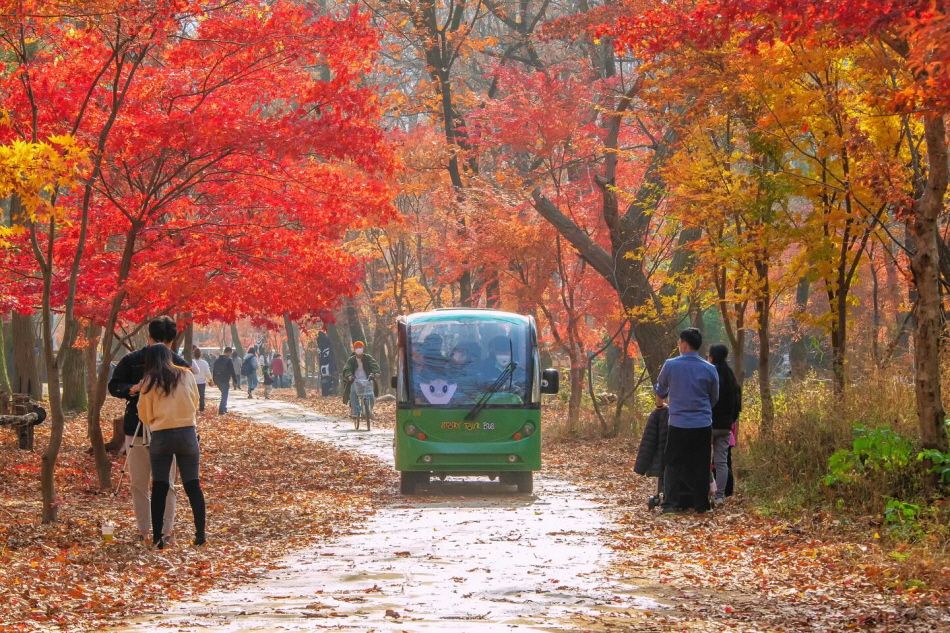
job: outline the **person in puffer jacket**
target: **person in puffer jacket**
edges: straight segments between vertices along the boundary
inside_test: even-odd
[[[651,509],[659,504],[659,493],[663,488],[664,457],[666,449],[669,417],[669,410],[665,404],[659,404],[649,416],[641,438],[634,467],[634,472],[642,476],[654,477],[658,479],[657,495],[649,500],[648,504]]]

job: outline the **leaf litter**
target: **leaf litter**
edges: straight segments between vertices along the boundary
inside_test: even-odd
[[[137,543],[127,477],[118,497],[98,491],[92,457],[86,453],[85,422],[83,415],[68,419],[57,475],[60,522],[40,525],[39,471],[41,455],[48,438],[48,428],[37,427],[36,452],[18,451],[12,432],[0,436],[0,633],[57,630],[80,631],[98,629],[137,614],[159,611],[171,601],[193,597],[210,589],[236,586],[277,567],[281,555],[349,531],[369,515],[396,483],[391,470],[375,461],[273,427],[231,414],[219,416],[207,412],[198,419],[202,448],[202,480],[208,507],[208,544],[200,549],[189,545],[194,528],[186,497],[178,484],[177,545],[161,551]],[[99,528],[102,520],[116,524],[116,540],[104,542]],[[107,420],[121,414],[122,403],[109,399],[102,417]],[[119,475],[123,457],[113,457],[113,482]]]
[[[632,610],[579,619],[585,630],[625,629],[636,623],[637,630],[728,631],[922,631],[950,630],[950,572],[946,556],[936,552],[932,560],[920,560],[911,569],[890,556],[885,546],[860,530],[845,530],[821,512],[811,512],[794,522],[759,516],[742,500],[740,479],[738,496],[730,498],[724,508],[706,514],[663,515],[647,510],[646,499],[655,493],[655,480],[633,474],[636,445],[627,439],[545,440],[544,469],[577,483],[601,501],[613,519],[614,527],[602,536],[618,554],[612,575],[625,582],[648,587],[672,606],[667,610],[646,611]]]

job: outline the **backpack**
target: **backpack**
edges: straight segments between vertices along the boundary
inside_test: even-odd
[[[243,360],[241,368],[241,374],[246,376],[254,373],[253,362],[253,356],[248,353]]]

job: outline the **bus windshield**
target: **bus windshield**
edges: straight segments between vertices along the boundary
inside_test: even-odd
[[[442,320],[412,324],[409,329],[408,373],[411,386],[411,398],[415,406],[471,407],[495,385],[494,393],[488,396],[487,405],[522,405],[528,401],[528,328],[524,323],[486,320]],[[513,371],[506,369],[512,361],[515,365]]]

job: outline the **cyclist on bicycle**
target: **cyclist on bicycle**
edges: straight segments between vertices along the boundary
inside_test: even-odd
[[[350,404],[350,416],[358,420],[362,412],[360,399],[354,386],[354,382],[361,381],[372,381],[373,385],[372,395],[369,396],[369,404],[371,410],[374,399],[379,390],[376,379],[380,371],[378,362],[370,355],[365,352],[365,344],[361,341],[355,341],[353,345],[353,352],[346,362],[342,375],[343,381],[343,402]]]

